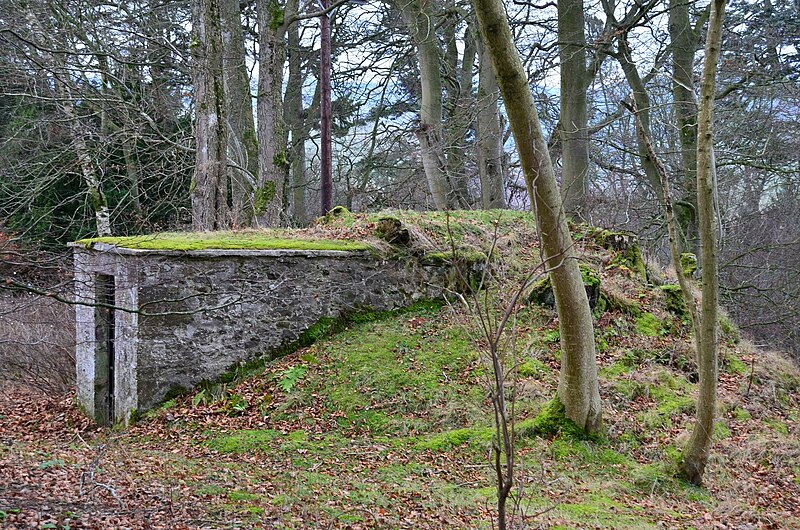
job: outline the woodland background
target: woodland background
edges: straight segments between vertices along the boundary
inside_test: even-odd
[[[66,287],[69,265],[65,242],[97,234],[125,235],[170,230],[258,226],[305,226],[320,213],[320,16],[323,4],[268,0],[234,2],[227,0],[101,2],[94,0],[44,1],[6,0],[0,6],[0,270],[4,290],[61,292]],[[332,31],[332,202],[354,210],[530,207],[503,106],[468,2],[400,0],[394,2],[336,3],[328,10]],[[577,175],[561,182],[565,208],[574,219],[637,234],[651,259],[666,262],[665,226],[650,161],[623,100],[645,110],[651,142],[669,172],[686,251],[696,248],[691,151],[695,140],[696,98],[708,6],[700,1],[603,2],[510,2],[507,9],[559,175]],[[716,100],[715,130],[721,301],[744,332],[759,343],[800,355],[800,125],[800,9],[795,1],[733,1],[726,14]],[[31,299],[33,315],[46,306],[68,325],[70,309]],[[3,325],[16,326],[26,313],[7,303]],[[26,348],[62,343],[53,338],[32,337]]]

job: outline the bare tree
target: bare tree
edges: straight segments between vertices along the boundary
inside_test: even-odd
[[[565,407],[566,416],[587,432],[594,433],[601,429],[602,419],[591,312],[579,269],[548,150],[525,72],[515,46],[502,2],[498,0],[474,0],[473,4],[477,15],[482,36],[489,52],[506,107],[529,193],[540,231],[546,266],[550,273],[560,322],[561,342],[563,352],[558,392],[558,398]]]
[[[713,145],[713,115],[716,81],[716,73],[722,38],[722,24],[725,8],[725,0],[713,0],[706,39],[704,67],[702,76],[698,119],[697,176],[699,230],[701,245],[701,261],[702,294],[699,329],[696,340],[699,382],[699,393],[697,403],[697,420],[689,442],[682,456],[682,471],[690,482],[701,484],[711,447],[715,414],[718,371],[718,293],[717,230],[715,206],[716,167]]]

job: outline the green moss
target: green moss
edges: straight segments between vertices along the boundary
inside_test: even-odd
[[[658,462],[637,467],[631,471],[631,480],[636,488],[649,494],[667,492],[671,492],[677,489],[678,485],[671,465],[664,462]]]
[[[338,217],[351,217],[352,215],[350,211],[344,206],[336,205],[324,215],[327,217],[333,218]]]
[[[743,408],[737,406],[733,409],[732,413],[734,417],[737,421],[746,421],[752,418],[750,412]]]
[[[466,444],[478,444],[485,445],[492,441],[495,434],[494,428],[488,427],[473,427],[453,430],[441,433],[431,435],[417,442],[416,448],[422,450],[428,450],[441,451],[446,450]]]
[[[223,494],[226,492],[226,489],[216,484],[204,484],[196,490],[197,495],[210,496],[215,496]]]
[[[542,341],[547,344],[554,344],[560,341],[560,329],[553,329],[551,330],[546,330],[542,335]]]
[[[421,300],[407,307],[386,311],[362,311],[344,312],[338,317],[322,317],[301,334],[297,340],[271,352],[267,355],[253,359],[244,364],[236,363],[214,381],[206,381],[200,384],[200,393],[205,392],[209,395],[217,394],[217,388],[255,375],[262,372],[267,362],[274,359],[279,358],[302,348],[306,348],[325,338],[330,337],[345,330],[349,325],[356,323],[377,322],[408,313],[420,313],[437,311],[444,305],[444,301],[438,300]],[[311,364],[318,362],[312,353],[306,352],[303,360]]]
[[[636,328],[637,332],[645,336],[651,337],[655,337],[659,335],[662,329],[662,323],[656,316],[651,313],[643,313],[636,321]]]
[[[634,525],[643,521],[638,521],[632,516],[624,515],[619,513],[624,506],[601,493],[593,492],[583,502],[573,503],[566,503],[559,506],[560,512],[568,515],[575,520],[584,521],[592,521],[592,526],[602,525],[602,528],[630,528]]]
[[[748,366],[743,362],[729,353],[723,359],[723,369],[731,373],[741,375],[745,374],[748,370]]]
[[[596,244],[608,250],[616,252],[611,261],[611,265],[620,268],[630,270],[637,274],[643,281],[647,281],[647,274],[646,265],[642,256],[640,248],[634,234],[623,232],[618,232],[596,228],[590,228],[587,234]]]
[[[740,342],[741,338],[739,331],[737,327],[726,315],[721,313],[719,316],[719,326],[720,330],[725,338],[735,344],[736,343]]]
[[[691,253],[682,253],[680,256],[680,263],[681,269],[684,275],[688,278],[693,277],[697,269],[698,262],[696,254]]]
[[[532,434],[540,436],[549,437],[558,435],[570,437],[578,439],[584,439],[588,438],[585,432],[573,421],[565,416],[565,407],[557,397],[546,404],[533,420],[532,429]]]
[[[675,284],[665,284],[658,287],[664,293],[665,297],[666,306],[669,311],[683,320],[687,320],[689,317],[686,305],[680,285]]]
[[[650,388],[650,396],[656,400],[657,404],[655,408],[643,412],[639,416],[643,424],[650,429],[671,428],[673,418],[685,414],[689,415],[693,413],[695,409],[695,401],[692,397],[663,386],[655,386]]]
[[[487,260],[487,256],[483,252],[472,249],[458,249],[454,254],[452,251],[440,252],[429,252],[424,254],[421,261],[425,263],[438,265],[443,264],[451,264],[456,262],[460,262],[467,265],[482,264]]]
[[[625,297],[603,291],[601,291],[599,304],[595,309],[595,313],[597,313],[597,307],[603,306],[603,311],[617,311],[621,313],[636,317],[640,316],[642,314],[642,310],[640,306],[637,302],[629,300]]]
[[[232,434],[228,435],[219,436],[206,442],[206,444],[210,449],[226,454],[230,453],[241,454],[259,451],[263,452],[268,450],[270,442],[280,435],[279,431],[269,429],[265,430],[245,430],[237,431]]]
[[[362,251],[371,249],[369,245],[359,242],[335,240],[317,240],[274,237],[268,231],[242,231],[238,232],[165,233],[137,236],[111,237],[102,237],[80,240],[76,243],[90,248],[95,243],[104,243],[123,248],[149,250],[162,250],[185,251],[218,249],[219,250],[321,250]]]
[[[226,493],[229,499],[234,502],[244,502],[257,501],[261,499],[259,495],[248,493],[250,492],[236,490]]]
[[[281,6],[276,2],[272,4],[271,12],[270,27],[273,31],[276,31],[283,25],[285,13]]]
[[[596,271],[584,264],[579,264],[579,268],[589,302],[591,308],[596,308],[597,304],[601,297],[601,281]],[[529,302],[550,307],[555,307],[555,300],[549,275],[534,283],[531,287],[527,298]]]
[[[767,419],[763,421],[775,432],[781,435],[785,436],[789,436],[789,428],[787,424],[779,420],[771,419]]]
[[[550,372],[552,370],[546,364],[536,359],[528,359],[517,367],[517,372],[520,377],[527,378],[529,377],[538,379],[545,374]]]
[[[552,440],[550,447],[550,453],[558,461],[574,463],[578,462],[592,466],[600,473],[606,472],[615,474],[619,473],[620,468],[626,468],[632,465],[632,460],[623,454],[601,443],[596,443],[589,440],[563,436]]]
[[[638,367],[649,363],[653,363],[680,369],[684,369],[690,365],[690,361],[685,355],[683,351],[676,352],[673,348],[657,348],[653,349],[647,348],[633,348],[625,350],[620,359],[619,363],[629,367]]]
[[[488,259],[486,254],[476,249],[465,246],[454,251],[425,253],[420,261],[424,265],[450,265],[447,281],[448,288],[456,292],[463,293],[477,292],[484,288],[483,282],[489,277],[483,273]]]
[[[257,189],[254,199],[254,208],[256,216],[264,213],[271,202],[275,199],[276,193],[276,183],[273,181],[266,181],[263,186]]]
[[[713,440],[722,440],[731,437],[731,432],[727,425],[721,420],[717,419],[714,423]]]

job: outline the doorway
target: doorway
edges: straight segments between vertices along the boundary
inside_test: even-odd
[[[101,425],[114,425],[115,367],[115,283],[114,276],[103,274],[97,274],[95,281],[95,358],[94,389],[95,421]]]

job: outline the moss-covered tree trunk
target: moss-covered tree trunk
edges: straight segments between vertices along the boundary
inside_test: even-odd
[[[718,288],[717,231],[714,200],[715,166],[713,143],[713,112],[717,64],[720,52],[725,0],[712,0],[710,17],[705,49],[705,60],[702,77],[698,123],[697,166],[698,217],[701,246],[701,265],[702,293],[700,319],[696,340],[699,379],[698,383],[697,418],[691,437],[684,453],[681,468],[687,479],[694,484],[701,484],[711,448],[715,413],[718,372]]]
[[[257,99],[259,172],[254,196],[255,224],[262,226],[273,227],[280,225],[283,209],[284,188],[288,164],[288,156],[286,150],[286,128],[283,116],[283,80],[285,57],[285,45],[284,41],[286,30],[284,7],[276,0],[257,0],[259,36],[259,75]]]
[[[226,111],[223,76],[221,21],[219,0],[194,0],[192,12],[192,68],[195,93],[196,117],[196,154],[194,175],[191,192],[193,225],[194,230],[214,230],[227,228],[229,224],[229,213],[226,194],[228,189]]]
[[[601,427],[601,406],[598,383],[592,318],[587,298],[561,202],[561,197],[525,71],[514,43],[502,0],[473,0],[483,40],[488,50],[504,100],[538,225],[545,259],[550,273],[560,321],[562,360],[558,392],[558,398],[564,406],[566,415],[582,428],[591,433],[598,432]]]
[[[308,215],[306,203],[305,152],[305,141],[308,136],[308,127],[304,116],[303,101],[303,78],[302,63],[304,58],[300,43],[300,34],[298,24],[291,24],[287,31],[288,78],[284,100],[284,119],[291,138],[290,151],[290,178],[291,212],[293,223],[297,226],[304,226]],[[298,5],[298,0],[287,0],[287,15],[291,16],[297,13]],[[319,92],[319,83],[316,90]]]

